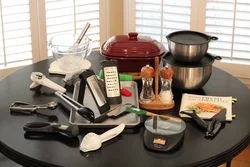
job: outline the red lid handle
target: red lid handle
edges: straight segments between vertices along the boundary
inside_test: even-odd
[[[127,35],[129,35],[129,40],[137,40],[138,33],[134,32],[131,32]]]

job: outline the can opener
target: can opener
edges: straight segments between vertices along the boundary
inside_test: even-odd
[[[125,126],[125,124],[123,123],[118,126],[112,129],[107,131],[104,133],[100,135],[98,135],[95,133],[91,132],[89,133],[85,136],[84,137],[80,145],[80,151],[85,152],[93,151],[99,149],[101,147],[102,143],[107,141],[117,136],[124,130]]]
[[[222,108],[219,112],[212,117],[210,122],[208,123],[206,122],[198,116],[194,110],[185,111],[181,111],[180,113],[188,115],[199,125],[202,129],[206,130],[205,135],[205,137],[215,137],[221,128],[221,127],[225,125],[226,115],[226,108]]]
[[[30,89],[32,89],[39,86],[40,85],[42,85],[52,89],[56,91],[61,91],[59,92],[65,93],[66,91],[67,90],[63,87],[48,79],[43,73],[39,72],[32,72],[30,77],[33,82],[32,83],[30,86]]]

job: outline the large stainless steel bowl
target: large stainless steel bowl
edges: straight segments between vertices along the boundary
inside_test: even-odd
[[[175,58],[177,60],[183,62],[197,62],[201,60],[206,54],[209,46],[209,42],[212,40],[217,40],[218,38],[213,36],[209,36],[205,34],[199,32],[193,31],[176,31],[166,36],[168,42],[168,46],[169,50]]]
[[[163,57],[162,61],[164,66],[168,65],[168,66],[173,68],[174,72],[172,86],[179,89],[192,90],[199,89],[203,87],[206,84],[210,77],[212,73],[212,65],[214,61],[214,59],[221,59],[221,58],[217,56],[215,57],[210,54],[207,53],[203,59],[200,62],[191,64],[183,63],[181,63],[175,60],[171,54],[172,53],[168,53]]]

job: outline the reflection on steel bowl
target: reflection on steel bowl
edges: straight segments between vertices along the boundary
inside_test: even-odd
[[[206,84],[210,77],[212,73],[212,65],[215,59],[219,60],[222,58],[218,56],[212,56],[211,54],[207,53],[204,58],[200,61],[196,63],[184,63],[176,61],[169,51],[162,59],[164,67],[166,65],[173,68],[174,72],[173,79],[173,87],[180,89],[191,90],[199,89],[203,87]]]
[[[194,31],[177,31],[172,33],[171,33],[166,36],[168,43],[169,50],[175,58],[177,60],[183,62],[197,62],[201,60],[206,54],[209,46],[209,42],[212,40],[218,40],[218,38],[213,36],[209,36],[203,33],[198,32]]]

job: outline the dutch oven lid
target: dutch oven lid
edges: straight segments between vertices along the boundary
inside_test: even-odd
[[[176,43],[186,45],[197,45],[204,44],[210,42],[210,40],[218,40],[218,38],[214,36],[210,36],[203,33],[202,33],[195,31],[190,31],[186,30],[188,31],[178,31],[171,33],[165,37],[169,40]]]
[[[138,33],[134,32],[131,32],[127,35],[122,35],[114,36],[107,40],[106,42],[102,44],[101,49],[101,54],[108,56],[121,57],[149,57],[162,56],[166,51],[165,47],[160,43],[156,40],[150,37],[146,36],[138,36]]]
[[[175,59],[171,53],[169,52],[165,54],[162,58],[162,60],[171,65],[182,67],[194,67],[192,68],[199,67],[203,67],[207,66],[212,65],[215,59],[218,60],[222,59],[221,58],[220,56],[212,56],[211,54],[207,53],[206,54],[199,62],[192,62],[194,63],[187,62],[189,63],[185,62],[181,62],[176,60]]]

